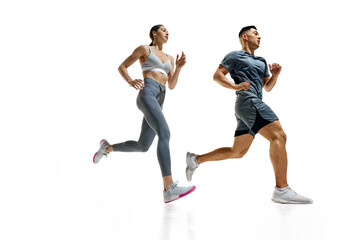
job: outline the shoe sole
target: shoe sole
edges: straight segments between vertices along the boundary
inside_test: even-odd
[[[188,177],[188,173],[187,175],[188,170],[192,171],[190,167],[189,168],[189,163],[191,160],[190,161],[191,157],[191,153],[189,152],[187,152],[186,157],[186,166],[187,164],[186,171],[186,177],[188,182],[191,182],[192,180],[192,176],[194,173],[194,171],[191,175],[191,176]]]
[[[100,151],[98,151],[94,154],[93,159],[93,163],[96,164],[98,164],[95,162],[95,158],[96,154]],[[100,147],[103,141],[106,141],[106,139],[102,139],[99,144],[100,144]],[[99,148],[99,150],[100,150],[100,149]]]
[[[168,201],[164,203],[169,203],[179,199],[183,197],[188,195],[193,192],[196,188],[194,185],[188,192],[184,193],[179,195],[179,197],[169,201]]]
[[[192,174],[190,172],[188,175],[188,171],[192,171],[191,170],[188,166],[186,169],[186,177],[188,182],[191,182],[192,181],[192,177],[193,173]],[[189,175],[191,174],[191,176]]]
[[[98,152],[96,152],[93,157],[93,163],[96,164],[95,161],[95,157],[97,153]]]
[[[271,199],[271,200],[276,203],[285,204],[312,204],[312,202],[304,202],[296,201],[286,200],[274,198]]]
[[[187,152],[186,157],[186,162],[188,168],[188,166],[190,161],[191,155],[191,153],[189,152]]]
[[[186,177],[188,182],[190,182],[192,180],[192,176],[190,177],[188,177],[188,173],[189,165],[188,164],[189,160],[188,160],[190,157],[190,152],[187,152],[186,157],[186,166],[187,164],[186,171]]]

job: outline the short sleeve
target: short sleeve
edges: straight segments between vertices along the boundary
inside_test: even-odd
[[[234,68],[237,61],[236,55],[235,52],[230,52],[230,53],[226,55],[220,64],[225,67],[228,71],[229,72],[231,72]]]
[[[270,75],[268,65],[265,59],[263,59],[264,63],[265,63],[264,78],[269,77],[270,77]]]

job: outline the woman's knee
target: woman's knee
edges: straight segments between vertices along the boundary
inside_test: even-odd
[[[164,128],[160,130],[158,134],[159,140],[161,139],[162,140],[169,140],[170,138],[170,130],[168,128]]]
[[[147,152],[149,149],[151,145],[145,144],[139,144],[139,151],[142,152]]]

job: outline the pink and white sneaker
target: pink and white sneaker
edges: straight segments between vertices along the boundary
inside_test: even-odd
[[[163,191],[164,198],[164,202],[167,203],[174,201],[183,197],[193,192],[196,188],[195,186],[182,187],[178,186],[178,181],[175,181],[177,182],[173,183],[168,191]]]
[[[96,152],[93,158],[93,163],[96,164],[98,163],[103,156],[106,156],[107,158],[108,153],[106,153],[106,149],[110,144],[106,141],[108,140],[104,139],[100,141],[100,147],[98,151]]]

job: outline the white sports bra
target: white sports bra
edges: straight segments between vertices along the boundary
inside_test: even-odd
[[[165,62],[164,63],[152,52],[151,47],[150,48],[149,46],[150,54],[144,63],[141,64],[142,71],[157,71],[167,75],[170,72],[171,68],[171,64],[169,55],[167,55],[169,59]]]

